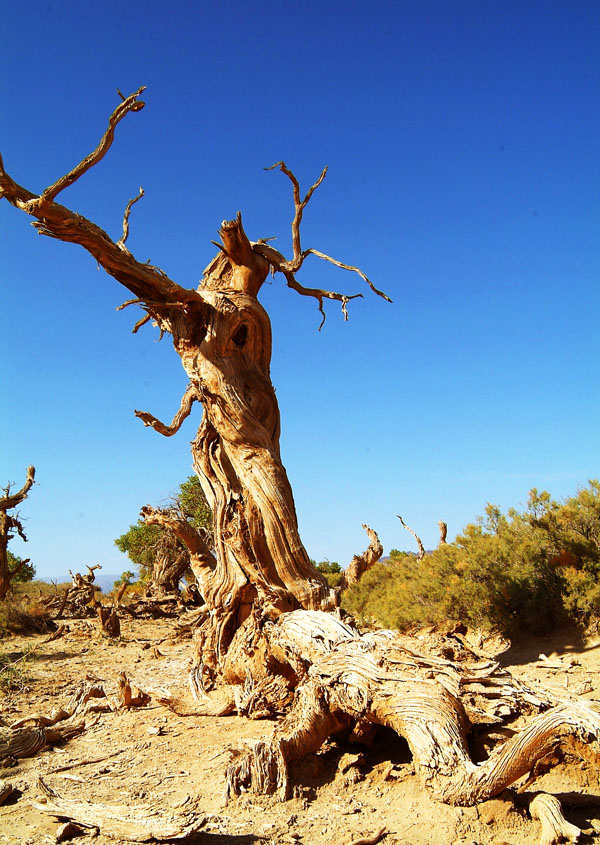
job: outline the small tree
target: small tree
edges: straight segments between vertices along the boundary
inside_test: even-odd
[[[33,564],[31,564],[29,559],[24,560],[19,556],[15,555],[9,550],[7,553],[9,573],[11,583],[17,582],[22,583],[30,582],[35,578],[36,570]]]
[[[179,491],[169,508],[155,509],[146,505],[142,511],[143,518],[129,528],[127,532],[115,540],[117,547],[129,556],[130,560],[140,568],[140,580],[149,582],[150,591],[157,596],[177,592],[179,582],[184,575],[193,576],[190,566],[190,553],[187,547],[170,528],[157,522],[158,517],[168,515],[184,520],[195,530],[202,534],[208,544],[212,547],[212,514],[197,477],[191,476],[180,485]]]
[[[132,584],[135,577],[135,573],[126,569],[121,575],[118,579],[114,581],[114,587],[118,588],[124,585],[130,586]]]
[[[334,574],[341,573],[341,565],[337,562],[332,562],[328,560],[324,560],[317,564],[316,565],[317,570],[325,574]]]
[[[29,563],[28,559],[23,560],[12,557],[17,563],[16,567],[10,565],[7,546],[9,541],[16,533],[25,541],[27,540],[23,527],[17,515],[10,515],[8,511],[13,510],[26,498],[34,482],[35,474],[35,468],[31,465],[27,470],[27,476],[24,485],[18,492],[11,494],[11,487],[9,483],[4,489],[4,496],[0,497],[0,600],[4,599],[11,583]]]

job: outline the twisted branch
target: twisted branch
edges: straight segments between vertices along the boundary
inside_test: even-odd
[[[27,471],[26,480],[22,488],[17,492],[11,495],[10,492],[10,483],[4,488],[5,496],[0,499],[0,511],[6,511],[14,508],[26,498],[29,491],[34,483],[35,475],[35,466],[28,466]]]
[[[141,299],[168,302],[176,301],[179,307],[191,302],[202,305],[202,299],[196,291],[183,288],[174,282],[159,268],[137,261],[123,245],[125,240],[115,243],[105,231],[90,220],[53,201],[58,193],[81,177],[84,173],[102,159],[112,144],[116,126],[127,113],[138,111],[145,105],[137,99],[145,88],[141,88],[119,103],[109,118],[109,126],[96,149],[71,171],[48,188],[39,196],[18,184],[6,172],[0,155],[0,196],[8,200],[12,205],[37,219],[32,223],[39,233],[54,238],[79,244],[87,250],[107,272]]]
[[[147,412],[136,410],[134,412],[137,417],[142,420],[146,427],[151,427],[166,437],[172,436],[179,431],[184,420],[190,415],[193,403],[199,399],[192,384],[189,384],[181,400],[180,407],[174,417],[170,426],[168,426],[151,414]]]
[[[215,557],[199,530],[193,527],[183,514],[176,508],[155,508],[147,504],[140,510],[140,516],[147,525],[157,525],[173,533],[184,545],[192,557],[191,561],[192,565],[196,562],[213,569],[218,565]]]
[[[362,294],[347,295],[315,288],[307,288],[296,281],[295,274],[301,267],[307,256],[312,254],[342,269],[357,273],[368,285],[374,293],[388,301],[392,301],[385,293],[376,288],[368,278],[359,268],[340,261],[314,248],[302,250],[300,236],[300,225],[304,210],[317,187],[321,184],[327,172],[327,167],[325,167],[316,182],[311,186],[303,199],[300,198],[300,188],[297,178],[284,162],[280,161],[264,170],[280,169],[292,181],[295,212],[291,227],[292,231],[293,259],[289,261],[277,250],[272,247],[263,239],[252,245],[255,252],[261,255],[268,260],[273,272],[283,272],[288,286],[304,296],[310,296],[317,299],[319,310],[322,316],[321,329],[325,321],[323,302],[325,298],[336,300],[342,303],[342,310],[345,320],[348,320],[347,303],[352,299],[361,297]]]
[[[24,209],[33,214],[33,208],[38,209],[43,206],[52,203],[57,195],[76,181],[88,170],[104,157],[113,142],[115,129],[118,123],[131,111],[140,111],[145,105],[144,101],[139,101],[138,98],[147,86],[143,86],[121,102],[109,117],[109,125],[97,148],[84,159],[72,170],[47,188],[40,197],[31,200],[31,209]]]
[[[289,262],[291,271],[295,272],[300,268],[304,258],[302,254],[300,236],[300,225],[304,210],[316,188],[321,184],[327,174],[328,166],[324,168],[318,179],[309,189],[304,199],[300,201],[300,188],[298,180],[291,170],[290,171],[282,160],[264,170],[271,170],[278,168],[288,176],[293,186],[293,194],[295,210],[294,218],[291,225],[292,231],[292,238],[294,257],[293,261]]]
[[[129,200],[124,213],[123,222],[123,233],[121,239],[117,242],[117,246],[128,253],[130,252],[125,245],[129,234],[129,219],[132,207],[136,203],[144,196],[144,191],[142,186],[139,187],[139,195]]]
[[[341,580],[339,585],[342,590],[351,585],[358,583],[363,574],[374,566],[380,559],[383,553],[383,547],[376,532],[364,523],[362,526],[369,538],[369,547],[360,555],[355,555],[348,566]]]

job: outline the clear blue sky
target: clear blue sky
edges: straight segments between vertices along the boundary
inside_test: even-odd
[[[124,205],[143,184],[147,196],[134,207],[129,245],[138,259],[160,265],[178,283],[193,288],[216,250],[210,243],[221,221],[241,209],[252,239],[277,235],[277,248],[290,253],[291,191],[284,175],[261,169],[283,158],[307,188],[327,163],[330,172],[304,214],[303,242],[360,267],[395,300],[391,306],[370,293],[351,303],[348,324],[333,303],[321,333],[315,302],[295,295],[277,277],[261,296],[274,322],[273,376],[282,411],[282,453],[295,493],[301,532],[310,556],[346,562],[364,547],[363,521],[377,528],[386,549],[414,547],[395,516],[399,512],[431,548],[437,541],[437,519],[446,519],[452,537],[491,501],[504,508],[524,502],[532,485],[564,498],[600,471],[599,328],[600,6],[596,1],[332,2],[4,2],[0,114],[0,146],[8,173],[31,190],[40,191],[94,149],[119,98],[145,83],[147,107],[121,123],[109,156],[60,198],[119,238]],[[0,280],[2,295],[2,391],[0,483],[22,482],[27,464],[36,464],[38,483],[21,509],[30,542],[13,544],[14,553],[30,556],[42,577],[98,562],[109,573],[129,566],[112,541],[136,519],[141,505],[163,501],[191,471],[189,445],[201,416],[198,407],[177,436],[169,440],[144,427],[132,414],[137,407],[170,421],[187,381],[167,337],[159,345],[152,327],[130,334],[138,313],[114,310],[129,295],[80,248],[36,235],[27,217],[0,201]],[[313,260],[305,264],[299,280],[352,293],[364,290],[361,279]]]

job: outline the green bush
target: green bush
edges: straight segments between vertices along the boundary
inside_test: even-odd
[[[14,554],[9,550],[7,550],[7,556],[10,580],[13,582],[25,583],[33,580],[36,573],[35,567],[29,562],[24,562],[20,556]]]
[[[403,630],[414,623],[444,623],[455,621],[512,635],[519,631],[543,631],[571,619],[582,625],[600,617],[600,484],[591,480],[588,486],[562,504],[553,501],[548,493],[532,490],[524,513],[512,509],[505,515],[496,506],[488,505],[484,516],[466,527],[454,542],[442,545],[418,562],[416,556],[393,550],[388,561],[379,563],[363,576],[360,582],[346,591],[342,600],[343,607],[365,623]]]

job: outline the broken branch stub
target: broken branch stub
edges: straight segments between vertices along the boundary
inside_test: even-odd
[[[352,585],[358,583],[363,574],[374,566],[380,559],[383,553],[383,547],[376,532],[367,525],[363,524],[363,528],[367,534],[370,542],[368,548],[360,555],[355,555],[342,576],[339,586],[341,591]]]

